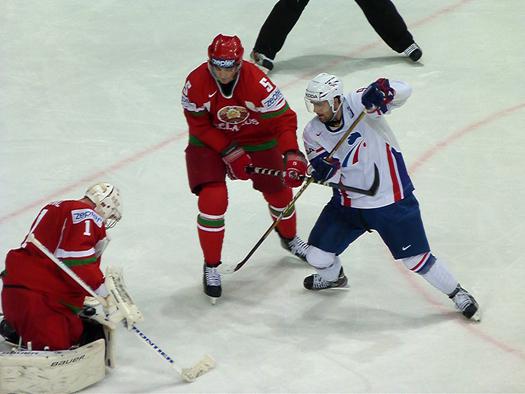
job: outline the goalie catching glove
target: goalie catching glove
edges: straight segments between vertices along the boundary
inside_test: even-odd
[[[105,284],[109,294],[107,299],[108,303],[107,313],[111,321],[125,321],[125,325],[130,331],[134,324],[143,320],[143,316],[141,312],[134,302],[127,290],[124,282],[122,270],[114,268],[110,266],[106,269]]]
[[[104,286],[108,294],[106,298],[107,306],[103,307],[94,297],[86,297],[83,310],[81,316],[88,318],[108,327],[114,330],[119,322],[124,321],[124,325],[130,330],[134,324],[143,320],[143,315],[129,294],[124,283],[122,270],[111,267],[107,267]]]
[[[105,286],[104,293],[107,292],[105,299],[107,304],[103,308],[94,297],[86,297],[84,303],[84,307],[91,307],[91,309],[95,309],[95,313],[91,312],[87,317],[98,322],[103,325],[115,330],[117,324],[123,321],[128,330],[136,323],[144,320],[141,312],[129,294],[127,289],[121,269],[117,269],[109,266],[106,270],[106,280],[103,286],[96,290],[98,294],[102,293],[98,290]]]

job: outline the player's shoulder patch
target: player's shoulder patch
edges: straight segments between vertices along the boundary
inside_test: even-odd
[[[278,87],[275,87],[271,93],[264,99],[262,100],[263,108],[264,108],[268,111],[276,110],[282,108],[285,104],[286,102],[284,97],[282,93]]]
[[[216,85],[211,81],[208,68],[206,63],[203,63],[189,74],[182,91],[181,104],[184,109],[190,112],[195,113],[205,112],[206,110],[205,104],[217,89]]]
[[[74,225],[83,221],[91,219],[99,228],[102,227],[103,222],[103,218],[99,215],[92,209],[88,208],[82,209],[75,209],[71,211],[72,221]]]

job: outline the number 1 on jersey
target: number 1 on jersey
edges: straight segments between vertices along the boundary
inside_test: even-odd
[[[86,220],[84,221],[85,225],[85,230],[83,234],[83,235],[90,236],[91,234],[90,229],[91,225],[91,221],[90,220]]]

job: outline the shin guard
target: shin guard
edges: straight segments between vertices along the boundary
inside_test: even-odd
[[[293,198],[292,189],[286,188],[278,192],[272,193],[264,193],[264,199],[268,202],[271,216],[274,221],[277,218]],[[281,221],[277,226],[277,231],[283,238],[292,239],[296,236],[296,218],[295,207],[292,207],[292,209],[285,213]]]
[[[199,194],[198,202],[199,214],[197,218],[197,224],[199,239],[205,262],[211,265],[218,265],[221,259],[221,255],[224,236],[225,226],[224,215],[227,208],[227,191],[225,183],[213,183],[203,187]]]

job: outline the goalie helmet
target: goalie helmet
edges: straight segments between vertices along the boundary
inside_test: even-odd
[[[222,68],[231,68],[241,64],[244,51],[240,39],[236,36],[230,36],[219,34],[213,40],[208,49],[209,64]]]
[[[109,183],[101,182],[89,187],[85,194],[86,197],[95,204],[94,211],[102,217],[107,228],[113,227],[122,217],[122,211],[120,193],[116,187]]]
[[[339,107],[336,109],[334,106],[334,97],[340,97],[342,103],[343,89],[343,83],[337,76],[326,73],[321,73],[314,77],[308,84],[305,94],[305,103],[308,111],[313,113],[313,103],[319,103],[327,100],[334,114],[338,111]]]

